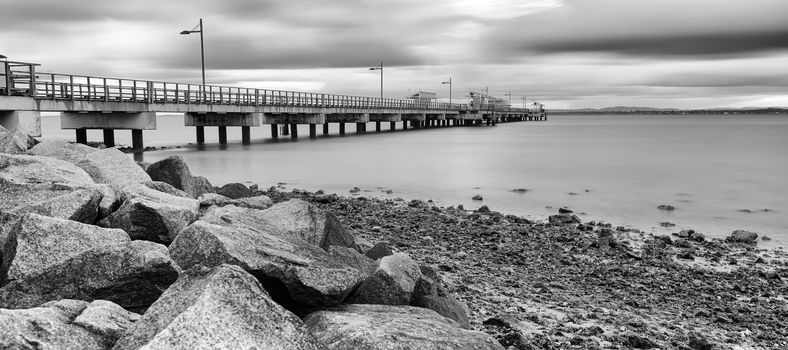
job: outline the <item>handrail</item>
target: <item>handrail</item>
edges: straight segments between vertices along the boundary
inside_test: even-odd
[[[31,77],[28,86],[31,96],[39,99],[85,101],[147,103],[200,104],[217,105],[305,107],[325,108],[416,110],[433,111],[461,111],[528,112],[521,108],[503,108],[489,104],[478,106],[433,101],[427,102],[409,99],[398,99],[304,92],[210,85],[131,79],[51,73],[37,73],[35,78]]]

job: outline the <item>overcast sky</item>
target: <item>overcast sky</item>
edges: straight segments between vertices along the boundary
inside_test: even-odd
[[[379,94],[379,73],[367,69],[384,61],[384,96],[400,98],[415,90],[431,91],[448,100],[448,86],[439,83],[452,77],[454,102],[466,99],[468,90],[488,87],[491,94],[501,97],[511,90],[513,105],[522,105],[522,95],[545,103],[552,108],[600,107],[617,105],[689,108],[767,106],[788,106],[788,0],[430,0],[311,0],[156,0],[115,1],[103,0],[0,0],[0,53],[14,60],[41,63],[41,71],[196,83],[200,81],[199,35],[179,35],[180,31],[195,28],[200,17],[204,19],[207,81],[211,84],[374,96]]]

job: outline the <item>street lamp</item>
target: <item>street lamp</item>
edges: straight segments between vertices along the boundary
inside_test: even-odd
[[[201,54],[202,80],[202,90],[206,89],[205,88],[205,67],[204,52],[204,48],[203,31],[204,31],[202,18],[200,18],[198,26],[197,26],[191,30],[185,30],[179,33],[182,35],[188,35],[194,33],[200,33]],[[199,30],[195,30],[198,28],[199,26]]]
[[[443,84],[448,84],[449,86],[449,104],[451,109],[452,97],[452,79],[451,77],[448,81],[444,81],[440,83]]]
[[[372,67],[368,69],[370,70],[380,70],[380,95],[381,101],[383,98],[383,61],[381,61],[380,64],[380,66],[376,67]]]
[[[525,110],[526,106],[526,97],[528,96],[524,96],[522,97],[523,103],[523,107]]]
[[[511,100],[512,94],[510,90],[507,94],[504,94],[504,96],[508,96],[509,97],[509,101],[508,104],[509,110],[511,107]]]

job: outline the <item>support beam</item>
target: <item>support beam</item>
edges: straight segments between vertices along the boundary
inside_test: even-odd
[[[324,135],[328,135],[329,133],[329,124],[330,123],[327,122],[323,123],[323,133]]]
[[[316,138],[317,133],[316,132],[316,124],[309,124],[310,139],[311,138]]]
[[[403,130],[407,130],[408,128],[408,121],[404,121],[402,122],[403,124]]]
[[[379,121],[377,121],[375,122],[376,132],[380,132],[381,130],[381,122]]]
[[[82,128],[74,130],[76,131],[76,142],[82,144],[87,144],[87,129],[83,128]]]
[[[278,124],[271,124],[271,133],[272,139],[278,139]]]
[[[204,144],[205,140],[204,126],[197,126],[196,129],[196,140],[197,144]]]
[[[144,148],[143,141],[143,130],[137,129],[133,129],[131,130],[132,138],[132,148],[135,150],[141,150]]]
[[[219,126],[218,129],[219,143],[222,144],[227,144],[227,127],[225,126]]]
[[[356,123],[356,133],[361,134],[362,134],[366,131],[365,130],[366,123]]]
[[[114,129],[103,129],[103,135],[104,145],[107,147],[115,147]]]
[[[390,121],[390,131],[392,131],[396,130],[396,122],[392,121],[391,123]]]
[[[294,124],[290,124],[291,139],[297,139],[298,137],[298,130],[297,128],[298,124],[292,123]]]
[[[246,145],[250,144],[251,143],[250,130],[250,126],[243,126],[241,127],[242,133],[242,143]]]

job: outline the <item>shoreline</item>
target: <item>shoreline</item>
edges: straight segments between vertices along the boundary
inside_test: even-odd
[[[493,335],[502,343],[519,349],[542,348],[615,348],[616,344],[662,344],[674,348],[694,348],[686,346],[713,343],[724,349],[766,349],[788,345],[788,332],[780,314],[788,310],[784,294],[788,277],[788,253],[780,249],[762,248],[755,244],[729,243],[716,238],[660,236],[606,224],[551,224],[485,210],[466,211],[417,200],[410,201],[347,196],[323,195],[301,190],[287,192],[273,187],[256,193],[267,195],[276,202],[298,197],[334,213],[358,240],[370,244],[383,242],[423,263],[436,266],[441,273],[448,291],[470,307],[469,317],[473,328]]]

